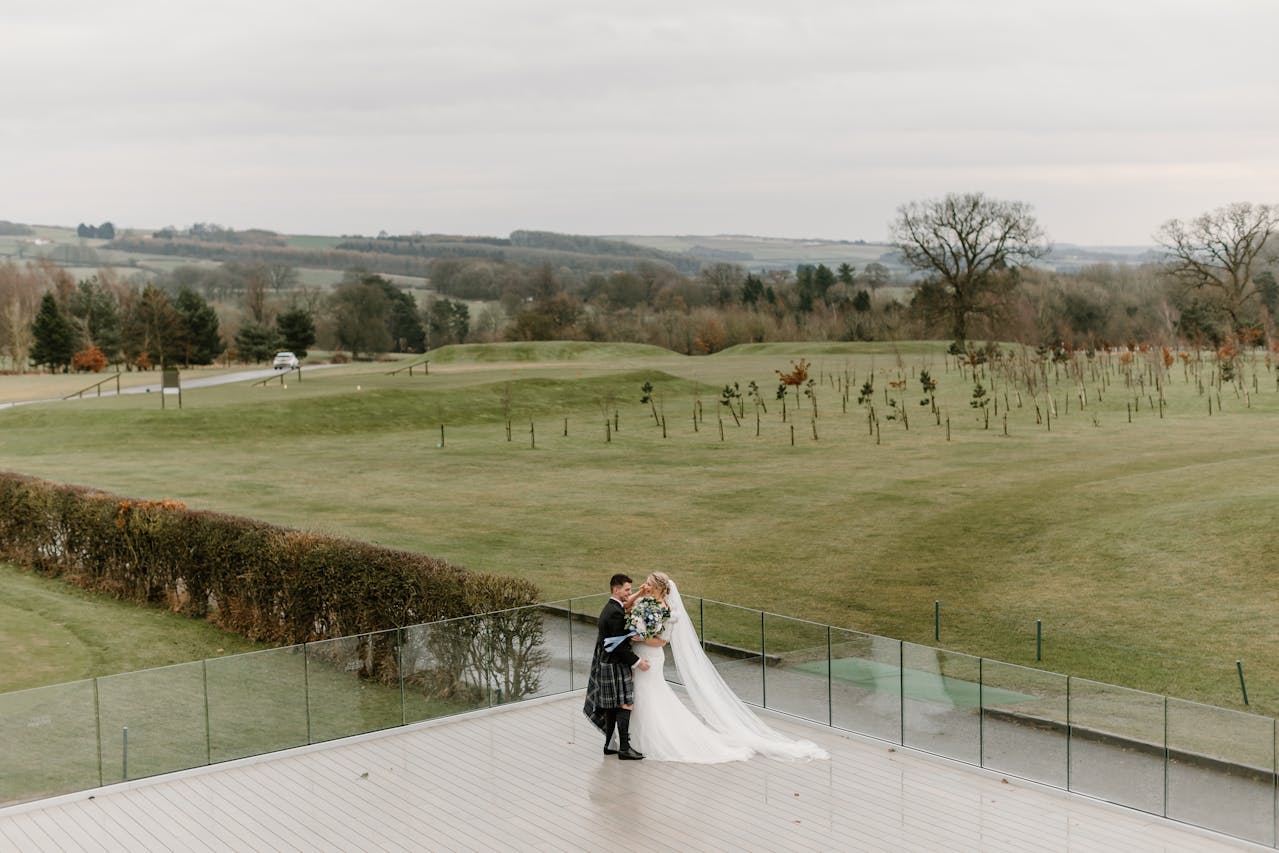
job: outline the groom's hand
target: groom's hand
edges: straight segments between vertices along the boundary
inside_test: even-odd
[[[637,665],[637,668],[643,671],[647,671],[650,667],[649,662],[645,659],[641,659]]]

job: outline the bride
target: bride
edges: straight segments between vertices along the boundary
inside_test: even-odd
[[[792,739],[768,727],[732,692],[704,653],[676,585],[664,572],[653,572],[625,604],[628,614],[642,597],[651,596],[670,610],[657,637],[634,641],[633,651],[650,663],[648,669],[634,669],[635,702],[630,724],[631,738],[648,759],[695,763],[715,763],[747,759],[756,754],[778,759],[797,760],[828,758],[827,753],[812,742]],[[691,713],[664,678],[665,648],[670,644],[682,683],[698,715]]]

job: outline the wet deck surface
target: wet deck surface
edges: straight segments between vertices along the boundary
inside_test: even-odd
[[[883,743],[774,715],[764,715],[774,727],[818,742],[833,755],[830,761],[796,764],[759,759],[715,766],[619,761],[601,756],[599,735],[580,715],[581,695],[577,693],[61,797],[0,810],[0,848],[27,851],[96,850],[587,850],[685,850],[1020,851],[1216,851],[1269,849],[1164,819]]]

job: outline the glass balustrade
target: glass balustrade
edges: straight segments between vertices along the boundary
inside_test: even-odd
[[[1269,845],[1276,846],[1276,723],[1274,719],[821,624],[687,596],[690,617],[708,655],[728,684],[749,704]],[[596,617],[608,598],[601,594],[505,611],[0,694],[0,803],[27,800],[341,738],[585,688],[597,636]],[[672,660],[667,677],[680,681]]]

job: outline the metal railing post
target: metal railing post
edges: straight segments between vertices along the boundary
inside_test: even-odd
[[[984,658],[978,657],[978,688],[979,710],[979,759],[978,766],[984,767],[984,666],[983,668]]]
[[[1067,674],[1066,679],[1066,769],[1066,790],[1071,791],[1071,751],[1073,735],[1071,720],[1071,676]]]
[[[827,663],[828,715],[828,725],[833,727],[833,661],[832,638],[832,629],[830,625],[826,625],[827,652]]]
[[[396,657],[399,680],[400,694],[402,713],[402,725],[407,725],[407,701],[405,685],[404,662],[404,636],[405,628],[401,627],[396,631],[397,653]]]
[[[312,744],[312,727],[309,686],[309,664],[307,650],[307,642],[302,643],[302,649],[304,668],[304,685],[307,739],[307,744]]]
[[[1168,699],[1166,694],[1163,698],[1163,784],[1162,807],[1162,816],[1166,818],[1168,813],[1169,756],[1168,733]]]
[[[101,727],[101,715],[99,691],[98,684],[99,680],[96,676],[93,680],[94,705],[95,715],[95,736],[97,752],[97,759],[99,786],[104,785],[103,772],[102,736]]]
[[[211,764],[211,726],[209,708],[209,699],[207,669],[207,659],[202,659],[202,672],[204,703],[206,743],[206,764]]]
[[[573,603],[574,599],[570,598],[567,603],[568,619],[567,617],[568,633],[569,667],[569,691],[575,690],[575,662],[573,644]]]
[[[761,641],[760,645],[761,655],[761,703],[762,707],[767,708],[767,684],[766,671],[767,667],[766,656],[765,612],[760,610],[760,635]]]
[[[899,737],[899,743],[904,746],[905,744],[905,703],[904,680],[905,676],[904,657],[904,641],[899,640],[899,726],[900,730]]]

